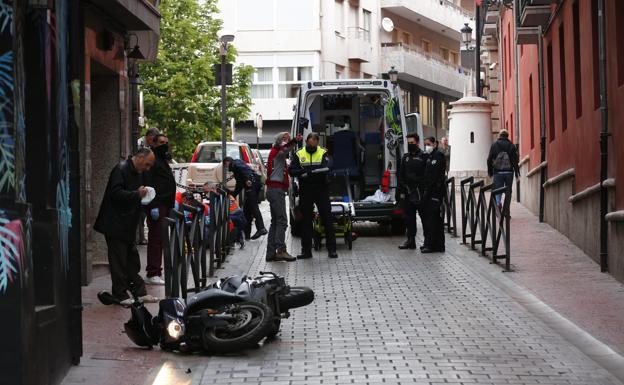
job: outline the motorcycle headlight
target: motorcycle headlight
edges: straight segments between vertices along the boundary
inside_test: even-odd
[[[177,340],[184,335],[184,328],[182,324],[177,320],[173,320],[168,324],[167,328],[167,332],[170,337],[175,340]]]

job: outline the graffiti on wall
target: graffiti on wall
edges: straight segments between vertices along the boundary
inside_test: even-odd
[[[9,285],[14,282],[19,275],[22,258],[24,254],[23,231],[22,223],[19,219],[11,220],[7,219],[6,213],[0,209],[0,293],[5,293]]]
[[[13,44],[13,5],[11,0],[0,0],[0,38],[2,42],[0,50],[0,195],[14,197],[16,189],[16,147],[14,127],[15,126],[14,79],[15,74]],[[5,293],[9,285],[17,281],[20,271],[21,262],[24,255],[23,226],[19,218],[10,218],[6,210],[0,209],[0,293]]]

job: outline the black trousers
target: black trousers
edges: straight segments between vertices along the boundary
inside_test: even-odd
[[[259,196],[261,185],[259,182],[254,182],[250,188],[245,189],[245,195],[244,206],[243,208],[247,222],[246,234],[250,234],[251,228],[252,219],[255,219],[256,229],[261,230],[265,228],[263,220],[259,207]]]
[[[442,197],[438,198],[430,198],[423,202],[422,207],[424,212],[423,229],[425,239],[424,246],[432,249],[441,251],[445,249],[445,245],[444,224],[441,211]]]
[[[147,294],[144,281],[139,274],[140,270],[140,258],[135,243],[113,238],[105,236],[108,250],[108,258],[111,275],[112,285],[112,294],[119,300],[123,300],[129,298],[128,291],[139,297]]]
[[[407,232],[407,236],[408,240],[415,238],[417,233],[417,220],[416,216],[418,212],[424,228],[425,220],[424,211],[421,204],[415,204],[406,198],[403,205],[404,205],[405,216]]]
[[[316,204],[323,225],[325,229],[326,245],[328,252],[336,252],[336,242],[333,224],[333,219],[331,215],[331,207],[328,190],[311,189],[303,187],[299,190],[300,198],[299,205],[303,216],[301,244],[303,253],[307,253],[311,252],[313,231],[313,208]]]

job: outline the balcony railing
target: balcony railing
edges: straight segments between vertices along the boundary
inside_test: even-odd
[[[540,26],[545,27],[549,22],[551,15],[551,4],[555,4],[559,2],[559,0],[518,0],[518,16],[517,25],[521,27],[536,27]]]
[[[398,71],[423,80],[431,84],[431,87],[442,92],[447,92],[451,90],[459,94],[463,93],[465,87],[468,83],[471,71],[463,68],[459,65],[445,60],[440,55],[424,51],[418,47],[406,45],[402,43],[384,43],[382,46],[383,68],[389,68],[393,66]]]
[[[371,41],[371,33],[370,31],[360,27],[349,27],[347,32],[348,32],[347,38],[352,39],[356,39],[365,41],[370,43]]]

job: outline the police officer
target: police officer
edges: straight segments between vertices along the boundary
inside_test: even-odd
[[[250,239],[254,240],[268,233],[264,225],[263,219],[258,204],[258,199],[261,188],[259,178],[255,172],[244,162],[238,159],[234,159],[230,157],[226,157],[223,161],[223,166],[227,169],[232,172],[236,181],[236,187],[232,194],[235,198],[244,188],[245,192],[244,206],[243,210],[247,221],[247,233],[251,233],[251,220],[255,219],[257,231]]]
[[[328,180],[329,164],[326,150],[318,146],[320,136],[314,132],[307,135],[305,147],[296,152],[289,169],[290,176],[299,178],[299,194],[300,198],[299,205],[303,215],[301,244],[303,248],[301,254],[297,255],[297,259],[307,259],[312,257],[312,252],[313,206],[316,205],[325,229],[326,243],[329,258],[337,258],[335,237],[332,220],[328,186]]]
[[[437,140],[433,137],[429,137],[424,140],[425,147],[425,151],[428,155],[425,171],[424,180],[423,208],[425,219],[423,224],[425,240],[424,244],[421,248],[422,253],[444,252],[445,248],[444,225],[441,212],[441,208],[445,191],[445,180],[446,160],[444,154],[437,149]]]
[[[423,225],[425,221],[421,204],[424,191],[423,187],[427,156],[419,147],[419,135],[415,133],[407,135],[408,152],[403,155],[399,169],[398,182],[404,196],[404,209],[406,217],[407,233],[407,239],[404,244],[398,245],[399,249],[416,249],[416,241],[415,239],[417,231],[416,214],[418,210]]]

